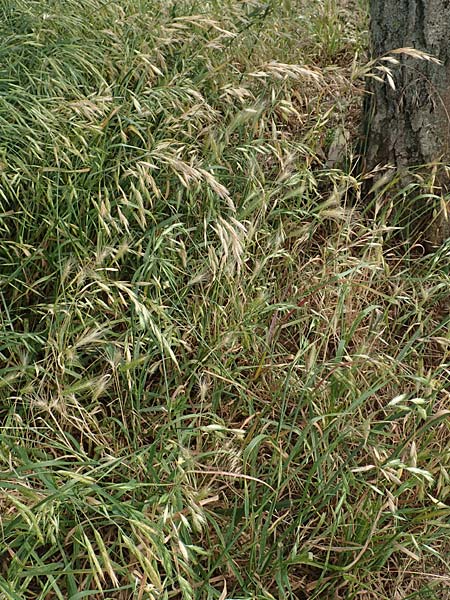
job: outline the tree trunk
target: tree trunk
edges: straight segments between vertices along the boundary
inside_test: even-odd
[[[371,95],[367,103],[366,118],[366,164],[370,169],[378,165],[392,164],[401,171],[407,167],[432,163],[437,164],[434,194],[446,196],[450,191],[450,179],[444,165],[450,165],[450,0],[370,0],[372,57],[380,57],[397,48],[413,48],[427,53],[440,60],[441,64],[401,54],[395,55],[401,62],[397,67],[385,62],[381,64],[391,68],[395,90],[389,84],[387,80],[383,83],[372,80],[370,86]],[[450,236],[450,222],[445,218],[444,211],[440,215],[427,233],[434,247]]]

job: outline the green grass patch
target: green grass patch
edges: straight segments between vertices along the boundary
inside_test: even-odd
[[[443,598],[449,584],[449,348],[448,311],[449,255],[447,245],[423,257],[415,239],[400,235],[407,226],[387,189],[366,207],[360,196],[366,180],[355,164],[367,39],[364,2],[115,0],[103,1],[7,0],[0,7],[0,398],[0,599],[115,599],[160,600]]]

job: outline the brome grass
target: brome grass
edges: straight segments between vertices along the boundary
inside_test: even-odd
[[[390,187],[380,184],[370,205],[361,195],[368,177],[356,160],[363,80],[366,16],[363,2],[140,0],[5,0],[0,6],[0,262],[1,329],[0,334],[0,599],[155,599],[368,599],[445,598],[448,593],[449,424],[448,244],[424,257]],[[416,201],[425,207],[432,193]]]

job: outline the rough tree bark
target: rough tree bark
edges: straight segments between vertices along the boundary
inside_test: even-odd
[[[367,103],[366,120],[366,162],[370,169],[377,165],[391,164],[399,168],[430,163],[450,164],[450,0],[370,0],[372,57],[380,57],[395,49],[407,47],[426,52],[440,60],[441,64],[413,58],[403,54],[395,56],[400,60],[401,66],[392,68],[395,90],[386,83],[372,81],[371,86],[372,95]],[[442,213],[427,233],[434,247],[450,236],[450,223]],[[437,171],[435,193],[445,195],[450,193],[450,179],[445,167],[441,166]]]

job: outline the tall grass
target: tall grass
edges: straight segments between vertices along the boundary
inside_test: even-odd
[[[448,588],[449,410],[448,247],[422,257],[413,238],[402,242],[403,218],[388,187],[367,207],[360,198],[365,176],[354,167],[363,82],[359,78],[366,40],[364,3],[273,1],[65,0],[5,0],[0,7],[0,238],[2,326],[0,332],[0,599],[97,599],[444,598]]]

